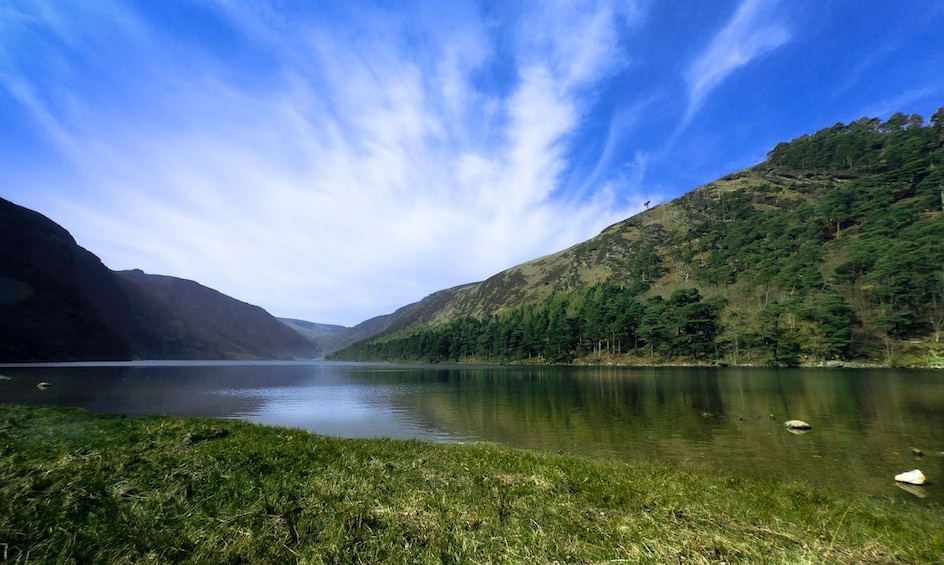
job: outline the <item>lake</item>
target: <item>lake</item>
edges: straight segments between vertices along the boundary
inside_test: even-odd
[[[265,424],[295,427],[333,436],[414,438],[436,441],[490,441],[530,449],[628,461],[664,461],[690,464],[694,468],[765,477],[784,477],[820,488],[860,491],[924,504],[944,502],[944,372],[926,370],[706,368],[526,367],[430,366],[339,363],[140,362],[136,363],[62,364],[0,367],[0,402],[76,406],[135,417],[156,414],[242,419]],[[928,478],[928,486],[904,488],[894,482],[893,475],[918,467]],[[781,426],[788,419],[803,419],[814,426],[810,432],[794,435]],[[43,391],[36,386],[41,380],[51,385]]]

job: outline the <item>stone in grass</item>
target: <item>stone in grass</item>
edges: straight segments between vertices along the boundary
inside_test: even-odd
[[[895,481],[915,485],[921,485],[925,483],[926,479],[925,475],[918,469],[913,469],[913,470],[899,474],[894,477]]]

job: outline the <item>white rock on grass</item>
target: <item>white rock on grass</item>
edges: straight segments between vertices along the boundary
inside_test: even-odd
[[[916,485],[921,485],[925,483],[926,479],[925,475],[918,469],[913,469],[913,470],[899,474],[894,477],[896,481]]]

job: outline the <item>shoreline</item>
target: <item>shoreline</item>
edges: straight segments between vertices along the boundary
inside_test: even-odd
[[[824,562],[933,562],[944,553],[944,532],[933,525],[944,522],[944,505],[916,500],[913,505],[881,497],[842,494],[785,480],[748,478],[682,465],[616,462],[538,452],[485,443],[443,444],[412,440],[331,438],[293,429],[237,421],[171,417],[123,418],[76,409],[2,405],[0,413],[0,538],[6,559],[51,562],[207,561],[341,563],[382,562],[665,562],[684,558],[686,562],[769,563]]]
[[[190,366],[228,364],[284,364],[288,365],[325,362],[332,363],[369,363],[392,364],[509,366],[562,366],[585,367],[595,366],[618,367],[669,367],[692,368],[708,367],[727,368],[781,368],[814,369],[818,368],[839,369],[919,369],[944,370],[944,363],[916,362],[909,364],[884,363],[873,361],[839,360],[806,362],[790,365],[773,365],[762,363],[735,363],[713,360],[686,360],[646,357],[625,354],[578,358],[566,363],[557,362],[552,363],[536,358],[500,363],[475,357],[467,357],[456,360],[442,361],[402,360],[337,360],[324,358],[287,360],[277,359],[143,359],[116,361],[112,360],[0,362],[0,368],[59,366],[91,367],[112,365],[117,366],[175,365]]]
[[[539,359],[525,360],[507,363],[495,363],[476,358],[462,359],[455,361],[428,363],[446,365],[451,364],[462,365],[525,366],[616,367],[659,367],[700,368],[765,368],[806,369],[915,369],[944,370],[944,364],[919,364],[902,366],[886,363],[858,361],[832,361],[804,363],[793,365],[771,365],[760,363],[734,363],[711,361],[654,360],[650,358],[640,358],[628,355],[621,356],[609,356],[597,359],[581,358],[568,363],[546,363]],[[374,362],[395,363],[416,363],[420,361],[359,361],[364,363]]]

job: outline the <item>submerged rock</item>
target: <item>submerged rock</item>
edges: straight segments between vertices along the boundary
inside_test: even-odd
[[[808,423],[804,421],[800,420],[788,420],[782,425],[789,430],[793,430],[806,431],[811,430],[812,426]]]
[[[915,485],[921,485],[925,483],[926,479],[925,475],[918,469],[913,469],[913,470],[899,474],[894,477],[895,481]]]

